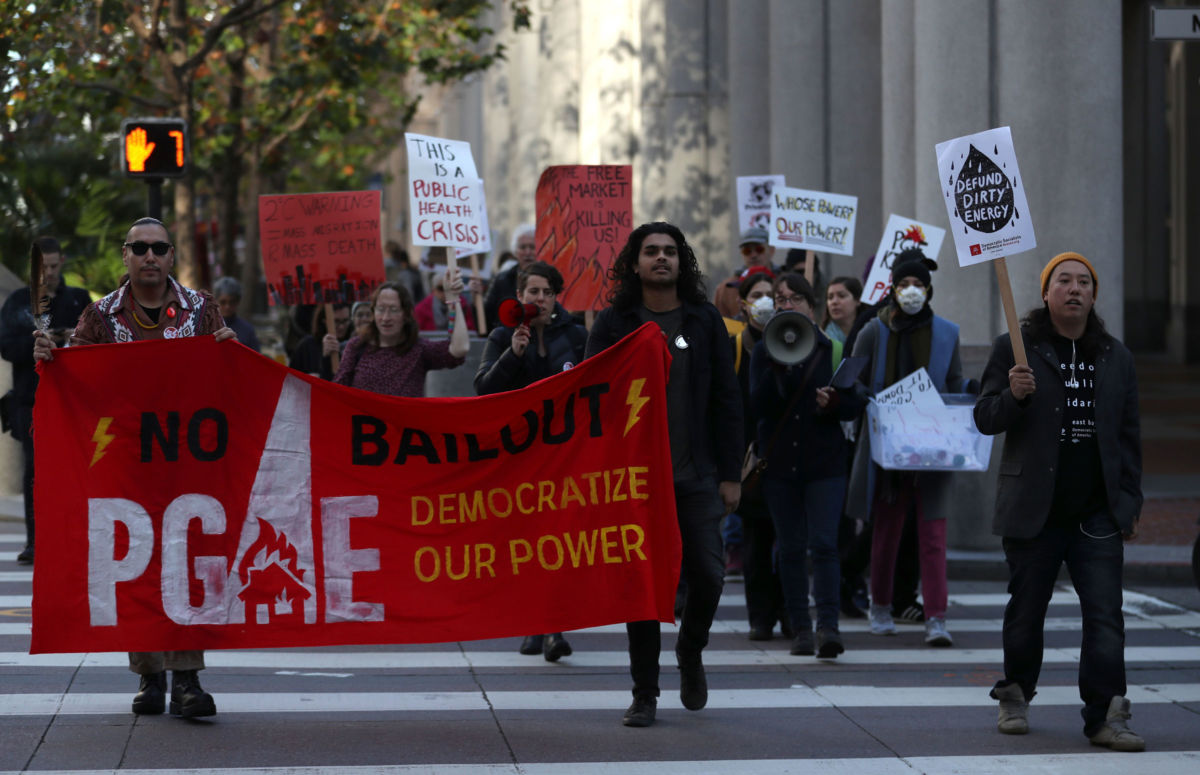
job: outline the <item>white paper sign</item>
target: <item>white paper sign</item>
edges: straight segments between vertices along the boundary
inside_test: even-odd
[[[874,304],[884,297],[891,286],[891,270],[895,257],[905,250],[912,248],[920,248],[927,257],[936,260],[946,233],[944,229],[891,213],[875,255],[876,257],[865,285],[862,301],[868,304]]]
[[[795,188],[777,187],[773,190],[769,232],[771,245],[783,248],[799,248],[834,254],[852,255],[855,222],[857,213],[857,197]]]
[[[936,150],[940,180],[957,251],[959,265],[963,267],[1036,248],[1036,241],[1009,127],[1001,127],[937,144]]]
[[[760,176],[739,176],[736,180],[736,187],[739,233],[751,228],[769,229],[773,190],[785,187],[785,177],[781,175],[762,175]]]
[[[456,258],[458,259],[475,254],[486,253],[492,249],[490,226],[488,220],[486,199],[483,180],[479,178],[476,182],[477,188],[475,195],[478,205],[478,223],[481,230],[482,240],[477,244],[471,247],[456,247]],[[491,276],[486,272],[481,272],[481,276]]]
[[[480,247],[488,238],[486,227],[480,225],[481,213],[486,206],[482,199],[482,186],[467,142],[407,133],[405,137],[408,156],[410,211],[413,244],[464,248],[472,252],[480,252]]]
[[[925,368],[922,367],[903,379],[881,391],[874,396],[875,402],[880,405],[891,406],[909,405],[924,409],[939,408],[945,405]]]

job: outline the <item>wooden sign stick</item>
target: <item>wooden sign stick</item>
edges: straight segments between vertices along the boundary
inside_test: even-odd
[[[804,272],[805,278],[813,288],[815,293],[815,254],[810,250],[806,250],[805,267]]]
[[[327,333],[332,334],[337,338],[334,311],[334,305],[331,303],[324,303],[324,314]],[[333,373],[336,375],[340,365],[340,354],[336,351],[330,355]],[[323,345],[324,343],[317,343]]]
[[[479,336],[487,336],[487,323],[485,319],[483,294],[479,293],[474,293],[473,297],[475,309],[475,318]],[[479,263],[477,254],[472,253],[469,258],[471,268],[474,277],[481,278]],[[448,256],[454,255],[455,248],[447,248]]]
[[[1024,366],[1028,365],[1024,343],[1021,334],[1005,258],[1001,256],[993,261],[997,278],[1014,355],[1015,363]]]

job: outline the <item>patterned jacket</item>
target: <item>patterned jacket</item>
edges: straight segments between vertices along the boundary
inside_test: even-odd
[[[210,294],[185,287],[169,276],[166,297],[157,323],[150,325],[145,312],[136,310],[129,279],[125,280],[119,288],[91,305],[84,311],[69,342],[71,346],[187,337],[212,334],[224,326],[224,322]]]

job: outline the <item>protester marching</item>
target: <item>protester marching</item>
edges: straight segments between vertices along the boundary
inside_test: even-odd
[[[1060,566],[1068,566],[1084,613],[1079,682],[1086,738],[1111,750],[1142,751],[1146,742],[1130,729],[1120,585],[1123,541],[1135,536],[1142,502],[1136,378],[1129,353],[1096,316],[1097,271],[1076,251],[1057,254],[1040,274],[1043,305],[996,340],[981,376],[963,367],[959,324],[934,311],[940,250],[947,230],[893,214],[861,274],[822,279],[817,253],[854,261],[857,196],[788,186],[782,175],[738,178],[736,259],[718,266],[667,219],[634,224],[631,165],[560,165],[546,169],[511,236],[512,265],[495,263],[485,189],[466,141],[408,134],[409,247],[423,250],[423,278],[398,240],[384,241],[379,190],[262,195],[258,203],[263,283],[257,294],[224,276],[208,292],[183,286],[171,275],[176,249],[166,225],[153,217],[136,220],[121,245],[126,277],[94,304],[61,281],[62,248],[49,237],[38,241],[37,281],[5,302],[0,337],[16,383],[4,412],[25,452],[27,544],[18,561],[33,561],[35,512],[40,532],[31,651],[126,651],[139,681],[133,713],[213,717],[217,702],[198,683],[206,649],[452,642],[513,637],[509,650],[570,667],[573,631],[623,624],[633,697],[620,723],[642,729],[658,722],[664,625],[679,624],[672,642],[682,708],[696,712],[709,706],[711,673],[704,662],[727,574],[743,573],[747,619],[738,637],[764,643],[784,635],[783,653],[836,666],[918,622],[927,647],[952,648],[947,539],[959,509],[955,487],[979,487],[992,462],[991,437],[1004,432],[993,524],[1012,575],[1002,631],[1003,675],[992,687],[1001,734],[1026,734],[1042,662],[1046,612]],[[1036,248],[1009,134],[993,130],[937,147],[960,269]],[[288,327],[286,365],[258,355],[257,320],[241,302],[260,296]],[[472,383],[458,392],[432,388],[436,374]],[[33,476],[53,460],[65,481]],[[1011,305],[1006,273],[999,293]]]

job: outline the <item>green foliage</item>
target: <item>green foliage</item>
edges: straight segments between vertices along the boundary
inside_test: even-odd
[[[486,43],[493,32],[482,21],[491,3],[475,0],[187,0],[182,27],[172,27],[170,0],[48,0],[0,0],[0,95],[6,110],[0,125],[0,244],[4,261],[15,269],[23,262],[33,235],[52,232],[70,246],[91,287],[104,287],[112,277],[112,233],[140,214],[145,185],[117,178],[118,130],[123,117],[180,114],[191,121],[192,172],[187,184],[200,194],[238,190],[231,160],[261,158],[261,167],[246,172],[284,181],[288,191],[362,188],[373,164],[399,142],[418,105],[410,89],[414,75],[429,83],[448,83],[485,69],[503,56],[502,46]],[[528,28],[530,12],[525,1],[509,2],[515,29]]]

